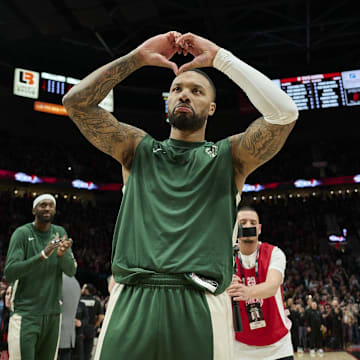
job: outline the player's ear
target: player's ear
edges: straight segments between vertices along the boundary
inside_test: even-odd
[[[216,103],[214,102],[213,101],[210,105],[208,114],[209,116],[213,116],[214,112],[215,114],[216,107]]]

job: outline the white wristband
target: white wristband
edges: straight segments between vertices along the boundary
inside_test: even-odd
[[[279,125],[285,125],[291,123],[297,119],[298,115],[298,110],[293,100],[273,82],[259,71],[253,68],[239,59],[230,52],[224,49],[219,49],[213,61],[213,67],[224,73],[242,89],[246,94],[251,102],[262,115],[267,122]]]
[[[48,259],[48,257],[45,253],[43,249],[41,252],[41,256],[45,259]]]

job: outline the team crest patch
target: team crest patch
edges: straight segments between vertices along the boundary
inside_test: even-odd
[[[205,147],[205,152],[212,158],[216,157],[218,152],[218,146],[214,145],[209,146]]]

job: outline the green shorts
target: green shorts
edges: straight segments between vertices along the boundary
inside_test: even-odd
[[[9,355],[11,360],[56,360],[59,343],[60,334],[61,318],[61,314],[35,316],[31,315],[20,315],[15,313],[11,315],[9,323],[8,340]]]
[[[108,306],[96,349],[95,360],[114,360],[118,359],[135,360],[179,360],[190,359],[213,360],[228,360],[233,359],[233,345],[234,337],[230,297],[225,293],[216,296],[196,288],[181,275],[177,276],[160,274],[149,276],[136,285],[126,285],[116,284],[112,290]]]

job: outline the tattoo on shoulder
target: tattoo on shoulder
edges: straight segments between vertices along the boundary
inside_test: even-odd
[[[256,167],[271,159],[282,147],[295,124],[295,122],[287,125],[274,125],[269,123],[262,118],[259,118],[250,125],[244,133],[234,136],[232,140],[232,143],[237,150],[238,154],[235,154],[236,158],[242,157],[242,152],[245,152],[244,156],[249,156],[253,159],[253,163],[251,167]],[[238,159],[238,162],[243,162]]]

